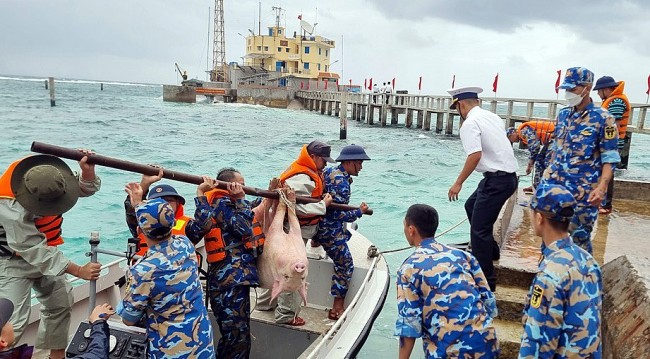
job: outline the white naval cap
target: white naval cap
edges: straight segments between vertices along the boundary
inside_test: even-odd
[[[454,109],[456,108],[456,104],[459,100],[475,98],[478,98],[478,94],[483,92],[483,89],[479,87],[465,87],[461,88],[457,88],[446,90],[452,97],[452,101],[449,108]]]

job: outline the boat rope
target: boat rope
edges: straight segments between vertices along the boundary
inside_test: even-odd
[[[367,254],[369,258],[373,258],[383,254],[401,251],[406,250],[410,248],[412,248],[412,246],[403,247],[403,248],[387,250],[383,251],[378,251],[376,246],[373,245],[369,247],[368,252]],[[436,239],[446,234],[468,220],[468,218],[464,218],[464,219],[454,225],[441,233],[435,236]]]

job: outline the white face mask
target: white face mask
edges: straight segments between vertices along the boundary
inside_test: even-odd
[[[565,91],[565,100],[568,102],[569,106],[573,107],[576,106],[582,102],[583,97],[582,93],[580,95],[567,91]],[[582,92],[584,92],[584,88],[583,90]]]

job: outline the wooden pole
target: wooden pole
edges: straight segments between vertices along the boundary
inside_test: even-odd
[[[48,79],[49,85],[50,97],[50,101],[51,107],[54,107],[55,105],[55,94],[54,79],[53,77],[49,77]]]
[[[103,83],[101,83],[100,86],[100,91],[103,91],[104,87],[103,88]]]
[[[345,92],[341,92],[341,100],[340,123],[340,139],[343,140],[347,138],[347,113],[348,99],[348,95],[347,91],[343,91]]]
[[[45,89],[48,90],[48,80],[46,80],[44,81],[45,85]]]
[[[97,154],[92,154],[88,159],[89,163],[122,170],[149,175],[158,175],[160,168],[149,165],[135,163]],[[31,151],[39,153],[47,154],[78,161],[85,156],[84,153],[76,149],[67,148],[35,141],[32,144]],[[204,182],[202,177],[185,173],[163,169],[163,178],[198,185]],[[245,193],[249,195],[274,199],[279,199],[278,192],[252,187],[244,186],[243,189]],[[355,210],[359,207],[348,205],[335,203],[331,203],[327,209],[350,210]],[[301,204],[308,203],[317,203],[321,199],[301,196],[296,196],[296,202]],[[227,182],[217,180],[217,187],[221,189],[227,189]],[[373,210],[369,209],[365,214],[372,215]]]

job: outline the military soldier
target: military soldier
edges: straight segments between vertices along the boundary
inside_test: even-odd
[[[526,175],[533,173],[532,186],[523,189],[524,193],[528,194],[532,194],[534,190],[539,184],[542,174],[548,163],[547,161],[548,145],[550,143],[555,126],[553,121],[527,121],[521,125],[518,129],[511,127],[507,129],[507,136],[511,143],[516,143],[521,142],[526,145],[529,152],[529,161],[526,170]]]
[[[171,206],[160,197],[146,202],[141,201],[143,193],[139,183],[129,183],[126,188],[135,208],[139,227],[147,238],[149,248],[145,257],[129,269],[127,286],[125,296],[118,306],[117,311],[126,325],[134,325],[144,318],[146,322],[149,354],[151,358],[193,358],[210,359],[215,357],[213,345],[213,333],[199,280],[197,259],[194,247],[187,237],[180,235],[172,235],[175,218]]]
[[[574,244],[568,233],[569,224],[574,216],[575,200],[573,194],[563,187],[542,182],[530,203],[530,215],[536,235],[541,236],[543,257],[529,293],[523,319],[524,329],[519,358],[601,358],[601,343],[600,330],[602,295],[602,280],[600,268],[592,256],[583,249]]]
[[[259,281],[256,264],[257,256],[261,253],[264,237],[261,228],[254,218],[250,203],[245,198],[243,188],[245,181],[240,172],[233,168],[225,168],[218,171],[217,180],[229,182],[228,190],[215,189],[215,181],[204,175],[204,181],[197,189],[195,220],[209,230],[205,233],[205,245],[207,254],[208,270],[207,286],[210,303],[220,329],[221,336],[217,349],[217,358],[248,358],[251,347],[250,324],[250,288],[259,286]]]
[[[438,224],[438,212],[432,207],[421,203],[409,207],[404,220],[404,233],[409,244],[416,247],[415,252],[405,260],[397,274],[397,294],[398,316],[396,324],[395,335],[400,337],[399,358],[409,358],[416,338],[422,337],[425,357],[430,358],[495,358],[499,352],[495,329],[492,324],[493,318],[497,315],[496,300],[476,259],[469,253],[443,245],[434,239]]]
[[[593,83],[594,74],[586,68],[576,67],[567,69],[564,81],[559,87],[566,90],[565,96],[570,106],[559,111],[554,136],[554,141],[551,146],[552,153],[550,163],[544,172],[542,182],[563,186],[573,194],[577,202],[574,215],[569,230],[574,242],[592,254],[591,234],[598,212],[598,207],[604,198],[612,173],[613,165],[621,161],[617,148],[618,134],[614,119],[607,111],[595,106],[588,95]]]
[[[346,223],[355,221],[363,215],[368,209],[367,203],[361,202],[359,209],[349,211],[333,210],[328,211],[326,215],[320,223],[317,236],[315,237],[314,242],[322,245],[328,255],[334,263],[334,272],[332,279],[331,294],[334,298],[333,306],[328,315],[329,319],[337,320],[343,312],[345,298],[354,268],[353,260],[347,243],[352,236],[346,228]],[[342,163],[338,166],[326,168],[324,172],[325,192],[331,195],[335,203],[349,204],[351,190],[352,176],[357,176],[361,170],[365,160],[370,160],[362,147],[353,144],[344,147],[336,161]]]

